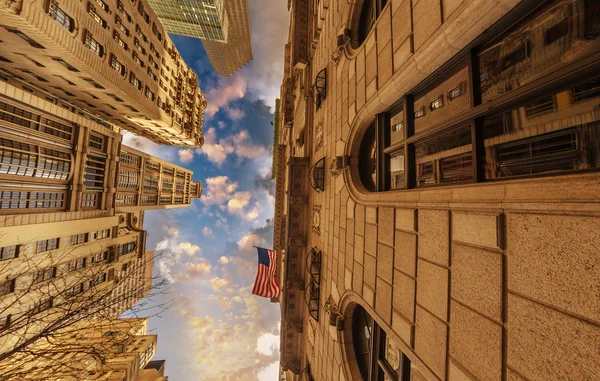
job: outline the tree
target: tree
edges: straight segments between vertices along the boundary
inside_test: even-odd
[[[168,297],[166,302],[156,302],[157,296],[170,293],[168,283],[160,277],[151,275],[155,253],[136,250],[128,252],[124,245],[117,245],[102,251],[76,254],[59,250],[49,251],[43,255],[24,255],[0,262],[0,274],[8,280],[0,284],[0,381],[19,380],[84,380],[99,372],[110,373],[115,371],[115,366],[121,362],[124,350],[134,339],[139,319],[116,319],[126,311],[128,316],[156,315],[170,307],[173,300]]]

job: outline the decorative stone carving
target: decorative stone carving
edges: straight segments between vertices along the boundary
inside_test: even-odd
[[[289,281],[289,280],[285,282],[286,288],[286,289],[291,290],[295,289],[303,291],[305,287],[303,283],[296,281]]]
[[[323,147],[324,143],[323,132],[323,123],[322,121],[318,123],[317,123],[315,127],[315,145],[314,149],[315,151],[316,152]]]
[[[336,50],[332,53],[331,57],[331,61],[337,66],[342,56],[346,54],[346,48],[350,41],[350,29],[343,27],[340,32],[341,33],[337,36],[336,43]]]
[[[332,159],[332,161],[329,167],[330,172],[332,176],[336,177],[342,173],[345,169],[349,167],[350,158],[347,156],[337,156],[336,158]]]
[[[285,325],[285,329],[288,330],[293,330],[300,333],[303,332],[303,327],[301,323],[293,321],[286,321]]]
[[[320,231],[321,213],[321,205],[317,205],[313,207],[313,208],[312,231],[315,233],[320,235]]]

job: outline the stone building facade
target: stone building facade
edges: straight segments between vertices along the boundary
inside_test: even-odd
[[[91,115],[71,107],[60,99],[36,90],[30,93],[22,82],[11,78],[8,82],[0,82],[0,275],[0,353],[35,336],[44,328],[57,321],[68,322],[83,308],[90,317],[98,315],[107,318],[117,318],[151,291],[154,252],[146,250],[146,232],[143,228],[145,210],[190,207],[192,198],[201,197],[202,184],[193,180],[191,171],[121,144],[119,127],[103,123]]]
[[[0,6],[3,21],[0,30],[0,74],[3,80],[9,78],[18,79],[27,84],[26,91],[42,90],[104,121],[114,124],[160,144],[200,147],[203,143],[202,128],[206,99],[198,86],[197,75],[183,60],[147,1],[109,0],[80,2],[51,0],[33,1],[4,1]]]
[[[591,0],[516,1],[468,0],[356,0],[291,0],[290,38],[286,46],[279,129],[274,247],[282,252],[279,277],[282,288],[281,366],[287,380],[593,380],[600,374],[599,243],[600,195],[598,168],[600,164],[600,5]]]

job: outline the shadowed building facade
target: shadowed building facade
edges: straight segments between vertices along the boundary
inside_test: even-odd
[[[595,379],[600,372],[600,330],[598,249],[600,216],[600,4],[587,0],[522,1],[456,0],[291,1],[290,37],[286,48],[278,131],[274,248],[281,251],[281,366],[287,380],[503,380]]]
[[[40,89],[106,121],[160,144],[200,147],[203,143],[202,128],[206,100],[198,85],[196,73],[186,65],[147,1],[108,0],[79,2],[50,0],[4,2],[0,7],[3,20],[0,34],[0,77],[19,79],[28,85],[25,89]]]
[[[199,0],[183,3],[176,0],[149,0],[152,6],[168,33],[182,35],[201,39],[212,66],[219,75],[230,76],[253,59],[253,54],[247,0]]]

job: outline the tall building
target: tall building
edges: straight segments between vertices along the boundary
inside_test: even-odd
[[[50,335],[83,318],[101,317],[112,319],[121,315],[151,291],[154,252],[146,251],[146,233],[143,229],[144,211],[152,209],[164,209],[190,206],[192,198],[201,197],[202,184],[192,180],[192,172],[121,144],[120,128],[102,122],[92,115],[70,106],[60,99],[38,90],[28,91],[20,80],[9,78],[9,82],[0,82],[0,272],[0,354],[25,342],[39,334]]]
[[[74,324],[77,329],[77,335],[68,334],[63,341],[52,341],[40,340],[31,346],[30,352],[19,353],[18,359],[12,358],[8,365],[6,361],[0,361],[0,368],[7,379],[32,380],[40,381],[61,379],[66,381],[93,380],[124,381],[159,381],[160,378],[148,378],[145,374],[152,375],[156,373],[144,369],[154,362],[150,360],[156,352],[157,335],[148,334],[148,318],[123,318],[115,319],[83,320]],[[14,364],[19,364],[19,369],[12,369]]]
[[[200,147],[203,143],[202,128],[206,100],[198,85],[196,73],[186,65],[153,11],[146,1],[109,0],[80,2],[48,0],[4,2],[0,9],[3,20],[0,30],[0,75],[5,82],[9,78],[20,80],[26,85],[25,91],[42,90],[81,110],[86,110],[102,120],[119,126],[160,144]]]
[[[247,0],[197,0],[183,3],[176,0],[149,0],[149,1],[168,33],[182,35],[201,39],[211,63],[219,75],[230,76],[253,59],[253,54]]]
[[[589,0],[506,1],[476,0],[450,1],[323,1],[291,0],[291,22],[282,88],[276,181],[275,248],[282,252],[279,277],[282,286],[281,365],[289,380],[507,380],[595,380],[600,372],[600,330],[598,249],[600,218],[600,2]]]

